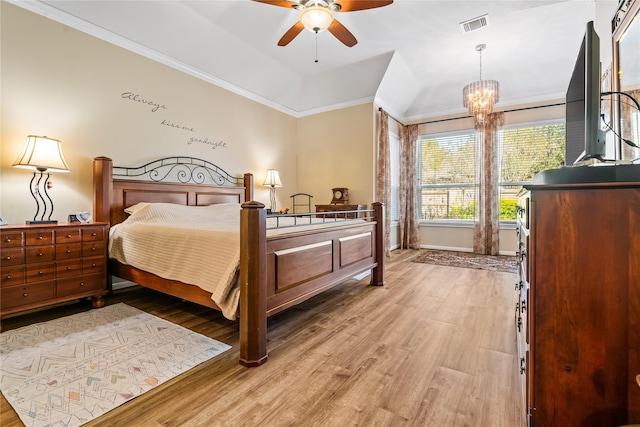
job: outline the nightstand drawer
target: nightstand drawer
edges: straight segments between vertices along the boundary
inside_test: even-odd
[[[24,263],[24,248],[11,248],[5,249],[3,248],[1,252],[0,263],[1,261],[2,266],[19,265]]]
[[[65,261],[60,261],[56,263],[56,278],[67,277],[78,276],[82,275],[82,260],[78,259],[77,260]]]
[[[16,266],[2,267],[0,274],[0,287],[10,286],[17,285],[25,283],[25,268],[21,265]]]
[[[55,267],[53,263],[46,264],[35,264],[27,265],[26,270],[26,283],[33,283],[35,282],[54,279],[55,275]]]
[[[56,260],[65,260],[77,258],[81,257],[82,243],[65,243],[56,245]]]
[[[43,246],[39,247],[27,247],[25,261],[27,264],[32,263],[53,261],[55,251],[53,246]]]
[[[56,244],[66,243],[79,242],[82,240],[81,233],[81,228],[66,228],[61,230],[55,230],[55,240]]]
[[[22,285],[2,288],[2,305],[1,309],[4,310],[11,308],[43,301],[53,299],[55,295],[55,285],[53,281],[49,281],[32,285]]]
[[[21,247],[23,244],[23,233],[18,231],[10,231],[6,232],[2,232],[2,237],[0,240],[0,248]]]
[[[49,305],[81,298],[92,297],[94,309],[104,305],[104,297],[108,292],[107,269],[108,223],[93,222],[86,224],[78,223],[45,225],[41,224],[9,225],[0,227],[0,317]]]
[[[97,274],[88,276],[57,280],[57,297],[61,297],[88,292],[105,288],[104,283],[104,275]]]
[[[82,274],[84,275],[93,274],[104,273],[105,269],[105,257],[96,257],[92,258],[82,259]]]
[[[39,230],[35,231],[29,231],[25,232],[25,241],[27,246],[42,245],[49,245],[53,244],[53,234],[51,230]]]
[[[93,242],[82,243],[82,257],[89,257],[94,256],[101,255],[105,253],[106,243],[105,241],[97,241]]]
[[[102,241],[106,240],[106,229],[103,227],[87,227],[82,229],[82,242],[97,241]]]

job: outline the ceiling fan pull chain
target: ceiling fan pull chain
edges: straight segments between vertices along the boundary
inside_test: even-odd
[[[318,33],[316,30],[315,35],[315,61],[313,62],[317,63],[319,62],[318,59]]]

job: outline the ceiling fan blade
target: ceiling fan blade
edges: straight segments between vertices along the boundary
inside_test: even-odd
[[[333,3],[340,5],[340,12],[345,12],[363,10],[377,8],[389,5],[393,3],[393,0],[338,0]]]
[[[276,6],[290,8],[294,8],[300,5],[297,1],[277,0],[253,0],[253,1],[271,5]]]
[[[285,46],[291,42],[304,28],[303,24],[299,21],[291,27],[282,37],[278,42],[278,46]]]
[[[347,28],[336,19],[335,18],[328,28],[328,31],[332,33],[336,38],[344,44],[349,47],[353,47],[357,42],[356,38],[353,35]]]

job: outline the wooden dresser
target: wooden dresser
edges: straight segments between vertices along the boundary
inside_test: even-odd
[[[92,296],[94,308],[104,306],[103,297],[107,292],[106,258],[108,225],[104,223],[92,223],[88,224],[71,224],[6,226],[0,227],[1,270],[0,283],[0,316],[71,300]]]
[[[640,179],[633,183],[640,170],[631,170],[633,179],[625,182],[601,182],[553,183],[554,179],[526,187],[518,202],[519,278],[516,289],[520,297],[515,310],[516,329],[527,424],[536,427],[611,427],[640,422],[640,389],[634,380],[640,372]]]
[[[356,204],[327,204],[325,205],[315,205],[316,212],[333,212],[333,214],[321,215],[330,218],[351,218],[362,217],[363,214],[354,212],[346,213],[344,211],[353,211],[366,210],[366,205]]]

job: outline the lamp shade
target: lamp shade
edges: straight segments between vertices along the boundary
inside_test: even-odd
[[[280,179],[278,171],[274,169],[268,169],[267,174],[265,180],[263,184],[264,186],[273,187],[282,187],[282,183]]]
[[[61,141],[49,138],[45,136],[40,136],[28,135],[24,150],[13,165],[14,167],[36,169],[41,171],[64,172],[69,172],[70,168],[67,164],[62,151]]]
[[[299,19],[305,28],[309,31],[317,33],[326,30],[334,20],[333,12],[328,7],[315,6],[307,7],[301,13]]]

